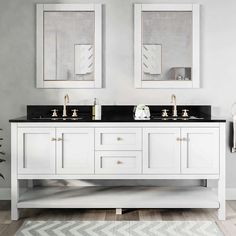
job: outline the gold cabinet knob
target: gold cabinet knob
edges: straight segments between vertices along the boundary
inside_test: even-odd
[[[121,141],[123,139],[121,137],[117,137],[117,141]]]
[[[175,139],[178,141],[182,141],[182,139],[178,137],[178,138]]]
[[[183,141],[188,141],[188,139],[184,137],[182,140]]]
[[[122,164],[122,161],[119,161],[118,159],[117,164]]]
[[[63,139],[62,138],[58,138],[58,141],[62,141]]]
[[[54,138],[51,138],[51,141],[56,141],[58,139]]]

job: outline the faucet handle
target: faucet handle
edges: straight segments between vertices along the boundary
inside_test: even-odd
[[[71,111],[73,112],[72,117],[78,117],[78,113],[77,115],[78,109],[72,109]]]
[[[168,117],[168,113],[167,112],[168,110],[167,109],[163,109],[162,112],[162,117]]]
[[[58,110],[56,109],[52,109],[51,111],[53,112],[52,117],[58,117],[58,113],[57,115]]]
[[[186,109],[182,109],[182,113],[183,111],[182,116],[183,117],[188,117],[189,116],[188,111],[190,110]]]

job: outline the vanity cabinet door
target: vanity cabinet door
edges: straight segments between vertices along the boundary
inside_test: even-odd
[[[59,128],[56,130],[57,134],[57,174],[93,174],[94,172],[94,128]]]
[[[180,173],[180,128],[144,128],[143,131],[143,173],[148,174],[176,174]]]
[[[18,131],[18,174],[55,174],[55,149],[56,145],[55,130],[54,128],[35,128],[29,127],[31,128],[19,128]]]
[[[181,164],[182,162],[181,170],[182,168],[182,173],[187,174],[215,174],[219,173],[219,128],[181,128],[182,139],[181,146],[182,159]]]

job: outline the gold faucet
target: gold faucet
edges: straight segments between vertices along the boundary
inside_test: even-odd
[[[63,117],[67,117],[67,111],[66,106],[69,102],[69,96],[67,93],[64,97],[64,101],[63,112]]]
[[[173,103],[173,117],[177,117],[178,116],[177,111],[176,99],[176,95],[172,94],[171,99],[171,103]]]

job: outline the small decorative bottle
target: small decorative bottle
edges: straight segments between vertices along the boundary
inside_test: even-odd
[[[94,103],[92,109],[92,115],[95,120],[100,120],[101,118],[101,105],[99,105],[96,98],[94,98]]]

